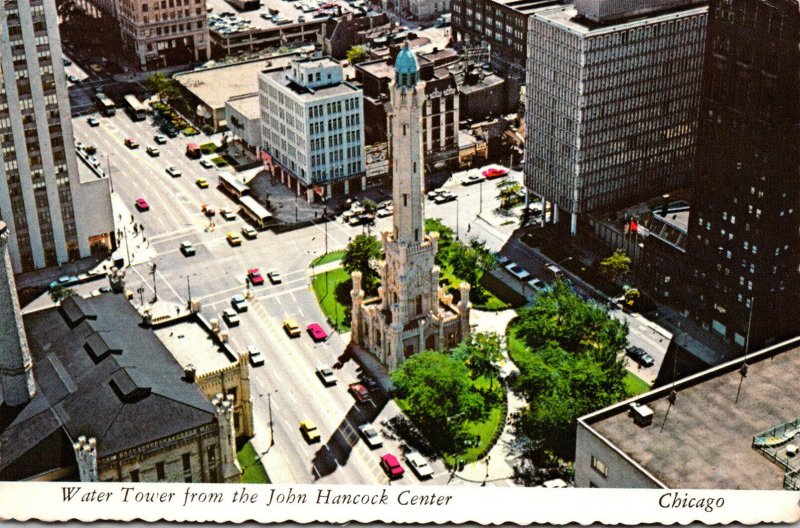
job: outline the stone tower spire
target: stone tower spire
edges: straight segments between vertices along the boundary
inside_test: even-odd
[[[406,43],[397,56],[395,66],[395,80],[391,87],[391,101],[392,107],[391,128],[393,168],[393,200],[394,212],[393,225],[394,229],[393,238],[401,244],[419,244],[424,238],[423,197],[424,178],[421,127],[422,108],[424,103],[424,91],[423,84],[419,82],[419,70],[417,60]]]
[[[27,403],[33,396],[36,390],[33,374],[31,357],[21,315],[19,303],[16,292],[11,262],[7,248],[9,237],[8,226],[0,220],[0,402],[12,407]]]

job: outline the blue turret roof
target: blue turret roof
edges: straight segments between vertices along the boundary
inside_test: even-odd
[[[415,56],[408,47],[407,41],[398,54],[395,62],[396,84],[403,88],[413,86],[419,80],[418,63]]]

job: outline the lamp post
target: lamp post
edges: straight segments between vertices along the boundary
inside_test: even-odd
[[[456,238],[458,241],[459,237],[459,200],[457,196],[456,201]]]
[[[191,309],[191,299],[192,301],[191,290],[190,278],[191,276],[195,276],[198,274],[194,273],[188,274],[188,272],[186,276],[187,286],[187,293],[188,297],[187,304],[188,308]]]
[[[157,288],[156,276],[157,268],[157,264],[153,261],[151,268],[151,273],[153,277],[153,286],[154,292],[153,303],[154,303],[158,301]]]
[[[110,158],[113,154],[108,153],[110,154],[105,154],[105,155],[107,162],[108,176],[110,188],[110,193],[114,193],[112,174],[111,169]]]

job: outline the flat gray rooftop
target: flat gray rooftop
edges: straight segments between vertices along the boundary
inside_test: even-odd
[[[775,353],[760,352],[751,354],[746,378],[742,379],[739,370],[741,362],[730,363],[680,381],[676,385],[677,397],[674,405],[669,404],[670,385],[636,398],[654,411],[652,425],[639,427],[628,414],[628,404],[615,406],[581,418],[585,423],[670,488],[782,489],[785,470],[752,448],[754,436],[782,423],[797,419],[800,415],[800,400],[797,396],[797,383],[800,370],[800,346],[794,341],[786,351]]]
[[[280,85],[289,88],[304,100],[312,101],[323,98],[353,93],[361,89],[346,82],[324,87],[314,88],[312,92],[297,84],[287,76],[291,70],[286,70],[270,72],[266,74]]]
[[[571,4],[555,6],[536,10],[534,17],[548,22],[553,25],[574,33],[585,35],[596,35],[634,28],[640,26],[645,26],[675,19],[707,12],[708,6],[694,6],[674,9],[663,13],[652,13],[628,19],[601,24],[595,23],[578,16],[578,12]]]
[[[196,369],[197,375],[203,375],[226,367],[234,363],[220,347],[198,323],[190,322],[182,322],[158,329],[154,331],[156,335],[177,361],[184,368],[191,363]]]

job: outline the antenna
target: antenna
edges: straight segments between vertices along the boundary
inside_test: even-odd
[[[746,377],[748,371],[747,356],[749,351],[751,327],[754,305],[754,297],[751,295],[750,302],[750,310],[747,328],[747,334],[745,339],[744,356],[743,362],[739,371],[741,376],[737,390],[735,401],[737,405],[744,378]]]
[[[667,398],[669,405],[659,432],[663,431],[666,422],[671,408],[675,403],[677,399],[677,392],[675,388],[677,373],[677,357],[681,347],[676,338],[673,359],[673,374],[670,393]],[[678,320],[679,336],[683,336],[684,346],[686,343],[686,335],[681,328],[681,322]]]

